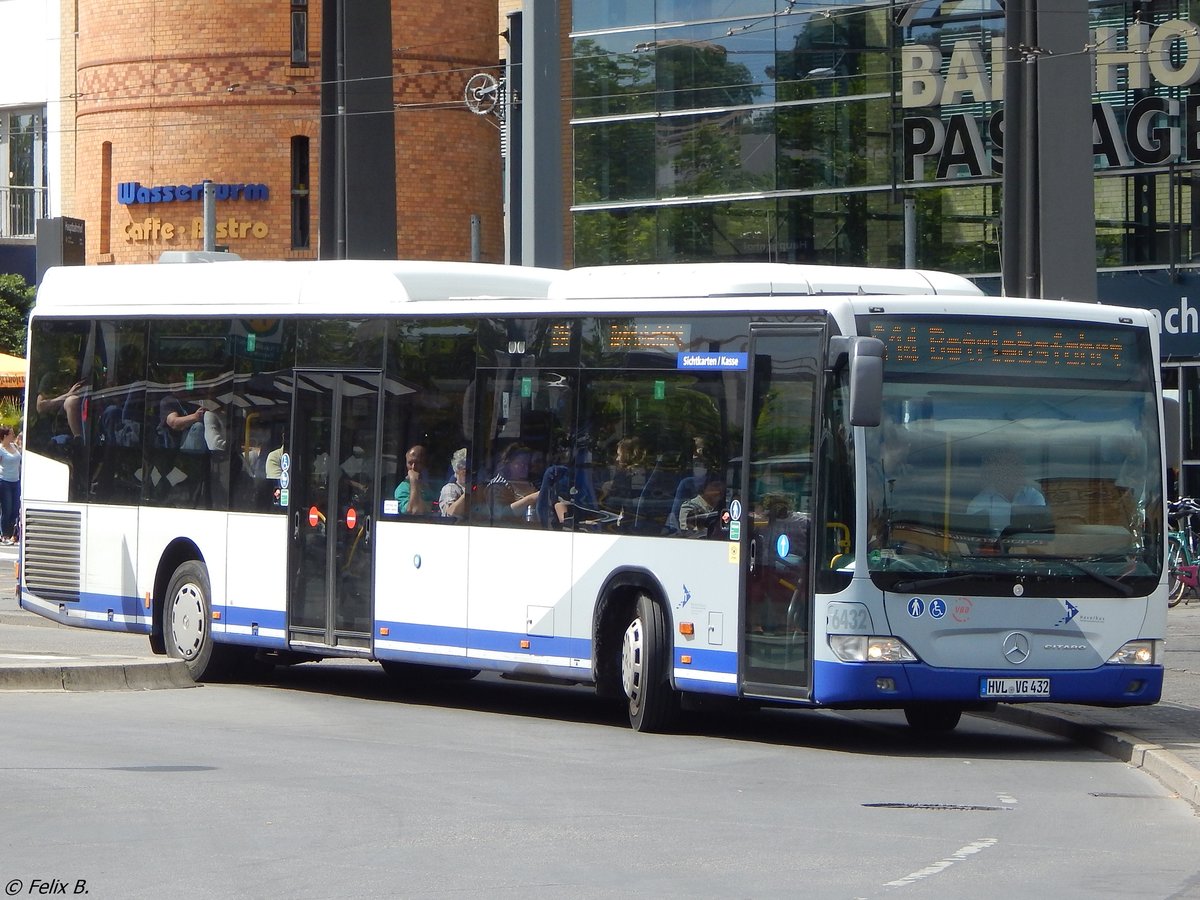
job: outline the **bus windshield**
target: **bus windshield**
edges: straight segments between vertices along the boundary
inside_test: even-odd
[[[870,332],[887,343],[883,422],[869,431],[866,447],[868,518],[868,568],[875,583],[887,590],[1030,596],[1145,596],[1157,584],[1161,569],[1162,494],[1159,425],[1154,399],[1154,362],[1148,340],[1136,330],[1113,325],[1070,326],[1049,321],[894,317],[870,319]]]

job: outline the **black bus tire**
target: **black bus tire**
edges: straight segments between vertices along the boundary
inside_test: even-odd
[[[656,732],[665,730],[672,722],[679,707],[679,697],[669,684],[670,641],[661,607],[645,593],[639,593],[633,615],[625,631],[621,646],[621,670],[622,684],[628,703],[628,715],[631,726],[638,732]]]

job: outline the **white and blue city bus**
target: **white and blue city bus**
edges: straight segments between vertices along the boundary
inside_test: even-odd
[[[196,678],[251,674],[275,663],[334,657],[375,659],[392,675],[502,673],[509,677],[585,684],[626,703],[635,729],[666,729],[682,699],[704,695],[813,708],[902,708],[914,727],[952,729],[963,711],[1029,701],[1135,706],[1159,700],[1166,619],[1162,424],[1156,322],[1149,312],[1096,305],[984,297],[964,279],[932,272],[747,264],[627,266],[559,271],[468,264],[344,261],[60,268],[47,273],[31,318],[19,596],[22,607],[65,624],[146,633],[154,650],[185,660]],[[462,481],[465,500],[442,509],[441,485]]]

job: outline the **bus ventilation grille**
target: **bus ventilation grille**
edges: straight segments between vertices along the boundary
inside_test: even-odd
[[[27,509],[25,521],[23,578],[26,589],[42,599],[60,601],[76,601],[80,600],[81,518],[79,511]]]

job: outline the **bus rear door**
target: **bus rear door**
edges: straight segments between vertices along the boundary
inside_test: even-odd
[[[370,651],[373,608],[373,522],[377,501],[381,373],[296,370],[293,429],[287,444],[291,464],[280,484],[287,483],[290,531],[288,618],[289,641],[293,647],[337,648],[341,653],[364,654]]]

